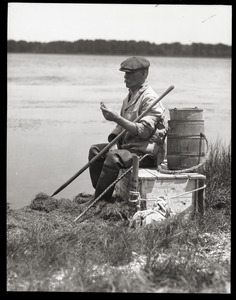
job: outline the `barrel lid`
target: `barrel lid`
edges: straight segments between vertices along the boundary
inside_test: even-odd
[[[171,110],[178,111],[203,111],[203,109],[201,108],[195,107],[193,108],[171,108],[168,110],[173,111]]]

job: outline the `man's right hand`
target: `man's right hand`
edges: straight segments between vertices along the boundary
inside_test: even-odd
[[[115,122],[120,118],[119,114],[110,110],[106,108],[101,106],[100,108],[101,108],[104,118],[109,121],[113,121]]]

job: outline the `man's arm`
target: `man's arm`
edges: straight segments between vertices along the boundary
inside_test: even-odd
[[[112,111],[106,108],[102,107],[101,108],[102,112],[105,119],[109,121],[112,121],[116,123],[129,132],[134,135],[138,134],[138,132],[137,128],[136,123],[130,121],[124,118],[115,112]]]

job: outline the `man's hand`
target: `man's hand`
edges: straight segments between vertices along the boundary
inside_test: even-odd
[[[131,135],[137,134],[137,129],[135,123],[130,121],[119,115],[119,114],[108,109],[102,101],[100,104],[100,108],[102,111],[104,118],[109,121],[113,121],[117,123],[119,125],[125,129],[130,133],[133,134]]]
[[[99,107],[101,108],[104,118],[109,121],[113,121],[116,122],[118,120],[119,116],[119,114],[108,109],[104,106]]]

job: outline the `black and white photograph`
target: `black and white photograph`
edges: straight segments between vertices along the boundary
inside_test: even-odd
[[[7,100],[6,215],[7,253],[6,288],[8,292],[66,292],[89,293],[231,294],[231,152],[232,44],[232,4],[181,4],[180,0],[178,4],[72,3],[53,3],[7,2]]]

